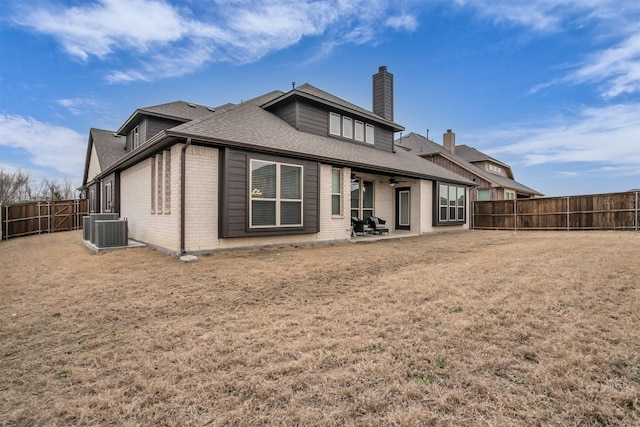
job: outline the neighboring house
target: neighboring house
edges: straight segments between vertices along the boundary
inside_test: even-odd
[[[390,233],[420,234],[440,230],[468,229],[468,196],[472,181],[394,146],[395,133],[405,129],[393,121],[393,75],[381,66],[379,72],[373,76],[373,112],[306,84],[286,92],[274,91],[236,105],[228,104],[214,109],[185,103],[174,103],[137,110],[105,145],[124,146],[124,155],[108,166],[102,164],[98,140],[103,131],[92,131],[89,141],[84,187],[89,192],[111,178],[114,182],[111,208],[127,219],[130,238],[173,252],[184,253],[240,247],[351,239],[351,217],[366,219],[372,215],[386,219]],[[105,211],[108,205],[100,204],[100,210]]]
[[[510,166],[483,153],[469,146],[455,144],[455,133],[448,129],[443,136],[443,145],[438,144],[421,135],[414,133],[410,133],[400,138],[395,141],[397,149],[401,147],[408,151],[471,180],[478,185],[470,191],[470,201],[495,200],[509,200],[519,198],[531,198],[543,196],[543,194],[514,180],[514,176]]]

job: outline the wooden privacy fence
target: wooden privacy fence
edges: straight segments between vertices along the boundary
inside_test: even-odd
[[[82,217],[88,214],[88,200],[64,200],[60,201],[48,201],[24,203],[5,206],[0,206],[1,231],[0,240],[33,234],[48,233],[81,229],[83,225]]]
[[[478,201],[473,204],[472,229],[518,230],[639,230],[639,202],[640,192],[636,191],[632,192],[591,195],[491,201]]]

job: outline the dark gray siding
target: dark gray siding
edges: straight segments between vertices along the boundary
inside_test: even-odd
[[[143,141],[141,138],[141,142],[146,141],[156,135],[163,130],[170,129],[184,122],[175,120],[165,119],[154,117],[150,117],[145,120],[146,124],[145,138]]]
[[[319,232],[319,163],[299,160],[288,158],[245,152],[226,148],[220,157],[220,188],[219,237],[224,238],[259,236],[269,236],[293,234],[307,234]],[[304,169],[303,184],[303,227],[285,227],[261,229],[249,229],[249,202],[248,185],[249,175],[248,166],[251,159],[256,159],[302,165]]]
[[[278,105],[273,111],[274,115],[275,114],[294,128],[297,127],[297,115],[296,113],[297,109],[296,107],[297,103],[292,102],[282,105]]]
[[[329,111],[312,105],[300,103],[298,107],[299,113],[298,129],[301,131],[324,136],[328,135],[329,129],[328,121]]]
[[[133,147],[133,133],[137,125],[138,128],[140,145],[144,144],[144,143],[163,130],[169,129],[183,123],[184,121],[159,118],[155,117],[147,117],[136,124],[126,136],[126,150],[131,151]]]
[[[379,125],[375,125],[375,142],[374,146],[379,149],[391,152],[393,149],[394,134],[393,131],[387,128],[384,128]]]

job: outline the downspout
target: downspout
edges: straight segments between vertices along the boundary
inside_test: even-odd
[[[186,151],[191,144],[192,141],[190,137],[186,139],[186,144],[182,147],[181,152],[181,194],[180,217],[180,253],[181,255],[186,253],[185,248],[185,236],[186,220],[185,216],[186,206]]]

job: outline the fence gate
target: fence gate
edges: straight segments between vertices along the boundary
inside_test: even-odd
[[[1,239],[35,234],[82,229],[82,217],[88,214],[88,200],[77,200],[70,200],[35,202],[17,204],[1,207]]]

